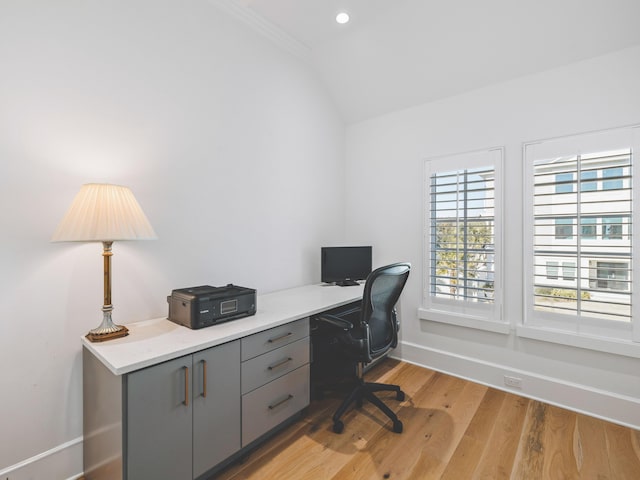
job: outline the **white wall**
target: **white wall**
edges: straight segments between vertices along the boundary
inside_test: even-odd
[[[355,239],[366,239],[376,246],[379,263],[406,260],[413,262],[414,268],[402,299],[402,358],[503,388],[503,373],[514,374],[524,379],[521,393],[640,427],[640,359],[519,338],[513,333],[506,335],[418,320],[417,313],[422,293],[422,198],[423,162],[424,158],[505,145],[505,292],[504,315],[514,327],[522,321],[523,304],[522,191],[522,142],[631,124],[640,123],[640,46],[605,56],[380,117],[347,127],[347,237]]]
[[[8,0],[0,6],[0,346],[0,472],[3,478],[68,478],[82,470],[81,336],[100,323],[102,299],[102,258],[99,244],[51,244],[48,240],[83,182],[106,182],[130,185],[159,236],[155,242],[114,243],[113,272],[114,321],[126,323],[167,315],[166,296],[175,288],[205,284],[223,285],[229,282],[258,289],[259,293],[319,281],[319,246],[344,240],[344,124],[310,67],[281,51],[204,0],[181,2],[167,0],[105,1],[92,0],[38,1]],[[29,458],[44,453],[46,460],[32,463]],[[25,467],[12,468],[27,459]]]

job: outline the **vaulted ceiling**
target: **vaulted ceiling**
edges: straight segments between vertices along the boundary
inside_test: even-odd
[[[352,123],[392,111],[451,96],[492,84],[586,59],[640,44],[640,0],[278,0],[212,0],[246,20],[259,30],[309,62],[318,72],[332,94],[346,121]],[[352,20],[346,25],[336,24],[335,17],[340,10],[348,12]]]

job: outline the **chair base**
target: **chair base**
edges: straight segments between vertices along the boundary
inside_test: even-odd
[[[359,377],[357,384],[335,412],[333,416],[333,431],[340,434],[344,428],[344,423],[339,419],[354,402],[359,408],[365,399],[374,405],[393,421],[393,426],[392,430],[396,433],[402,433],[403,425],[395,413],[373,393],[383,391],[392,391],[396,392],[396,400],[401,401],[405,400],[405,395],[398,385],[365,382]]]

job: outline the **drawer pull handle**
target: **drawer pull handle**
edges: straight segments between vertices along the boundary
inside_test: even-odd
[[[273,343],[284,339],[288,337],[293,335],[292,331],[278,337],[272,338],[268,340],[268,343]]]
[[[207,364],[206,360],[201,360],[203,367],[203,390],[202,397],[206,398],[207,396]]]
[[[288,401],[292,399],[293,399],[293,395],[289,394],[287,397],[274,404],[268,406],[269,409],[272,410],[283,404]]]
[[[282,360],[272,365],[268,366],[268,370],[272,370],[277,368],[293,360],[291,359],[293,358],[289,357],[287,358]]]
[[[188,406],[189,404],[189,368],[185,366],[183,368],[185,372],[185,390],[184,392],[185,396],[184,405]]]

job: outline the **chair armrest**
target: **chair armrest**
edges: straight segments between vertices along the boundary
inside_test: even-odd
[[[315,317],[316,321],[321,321],[328,324],[346,331],[353,329],[353,324],[348,321],[336,316],[328,314],[322,314]]]

